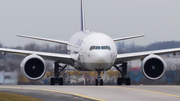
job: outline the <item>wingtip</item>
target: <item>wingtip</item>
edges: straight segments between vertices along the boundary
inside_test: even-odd
[[[141,37],[145,36],[145,34],[142,34],[138,36],[143,36]]]
[[[16,34],[17,38],[18,37],[22,36],[20,34]]]
[[[137,37],[145,37],[145,34],[140,34],[142,35],[137,35]]]

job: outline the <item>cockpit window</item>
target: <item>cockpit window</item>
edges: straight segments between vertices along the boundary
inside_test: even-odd
[[[95,49],[95,46],[91,46],[90,49],[91,50]]]
[[[110,46],[92,46],[91,45],[90,50],[101,50],[99,49],[104,50],[111,50]]]
[[[110,50],[112,49],[108,46],[106,46],[106,49]]]
[[[101,46],[101,49],[104,50],[106,49],[106,46]]]
[[[100,46],[96,46],[95,49],[100,49]]]

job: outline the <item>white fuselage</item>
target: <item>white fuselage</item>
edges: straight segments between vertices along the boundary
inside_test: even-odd
[[[116,59],[117,53],[117,48],[114,42],[110,37],[105,34],[97,32],[91,32],[85,31],[87,32],[80,31],[75,34],[70,38],[69,43],[74,44],[80,47],[78,48],[70,46],[68,46],[68,51],[70,55],[71,53],[72,58],[76,60],[74,67],[78,70],[87,71],[91,71],[95,70],[100,69],[105,71],[110,69],[114,63]]]

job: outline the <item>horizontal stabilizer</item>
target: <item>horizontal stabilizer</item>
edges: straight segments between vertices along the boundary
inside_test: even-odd
[[[20,35],[16,35],[19,37],[27,38],[39,40],[47,41],[57,43],[63,44],[71,46],[78,48],[78,46],[67,43],[69,42],[57,40],[45,38],[36,37],[32,36]]]
[[[126,37],[118,38],[112,40],[116,41],[119,41],[129,39],[141,37],[142,37],[146,36],[143,34],[142,35],[138,35]]]

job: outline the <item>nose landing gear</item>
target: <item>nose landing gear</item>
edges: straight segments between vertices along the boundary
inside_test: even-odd
[[[101,77],[101,75],[100,75],[103,70],[98,69],[96,70],[98,74],[96,81],[95,79],[95,83],[96,87],[98,84],[102,86],[103,84],[103,79]]]
[[[54,77],[50,78],[50,85],[55,85],[55,83],[58,83],[59,85],[63,85],[63,79],[61,76],[59,79],[59,75],[67,66],[68,65],[62,66],[58,64],[60,63],[55,62],[54,65],[55,66],[54,71]]]
[[[124,63],[123,62],[121,66],[115,66],[117,65],[113,66],[121,73],[122,77],[121,78],[117,78],[117,85],[122,85],[122,83],[126,83],[124,84],[129,85],[131,84],[130,79],[131,78],[127,78],[127,62]]]

